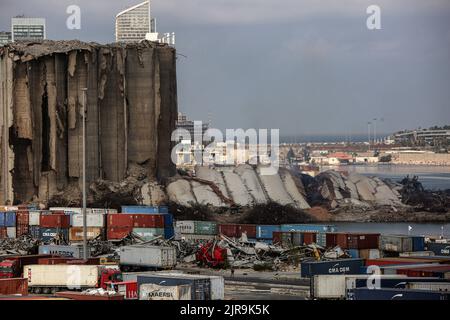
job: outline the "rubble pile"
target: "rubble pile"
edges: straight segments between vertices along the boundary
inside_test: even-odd
[[[404,207],[399,191],[399,187],[391,182],[388,183],[377,177],[368,177],[353,173],[348,175],[335,171],[330,170],[321,173],[311,182],[307,186],[308,195],[311,202],[326,204],[332,210],[350,209],[364,211],[372,210],[379,207],[391,207],[395,209],[397,207]]]
[[[449,211],[450,207],[450,190],[437,191],[433,191],[425,190],[422,185],[418,180],[417,175],[411,178],[408,176],[403,179],[399,182],[402,186],[400,193],[402,197],[402,201],[406,204],[412,206],[419,211],[438,212],[445,213]]]
[[[35,254],[37,251],[39,244],[40,246],[40,241],[32,238],[31,236],[25,235],[18,238],[10,238],[0,239],[0,256],[3,255],[13,254],[18,255],[22,255]]]

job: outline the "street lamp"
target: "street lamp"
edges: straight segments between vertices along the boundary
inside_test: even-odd
[[[82,163],[82,196],[83,206],[82,210],[83,214],[83,257],[86,261],[88,257],[87,246],[87,222],[86,201],[87,203],[86,196],[86,114],[87,110],[86,106],[87,100],[87,88],[82,88],[83,95],[82,118],[82,145],[83,153],[82,151],[83,156]]]

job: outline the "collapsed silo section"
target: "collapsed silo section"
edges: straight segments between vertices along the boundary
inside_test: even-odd
[[[124,45],[120,44],[104,45],[74,41],[44,41],[35,43],[17,42],[0,48],[1,114],[1,144],[0,203],[24,203],[32,201],[46,201],[55,195],[69,189],[76,194],[81,190],[83,151],[83,106],[86,102],[86,177],[89,184],[98,180],[119,182],[125,179],[130,165],[138,165],[144,167],[147,178],[151,180],[162,179],[175,173],[175,166],[170,160],[171,141],[170,136],[174,128],[177,111],[176,89],[175,50],[167,45],[146,42]]]

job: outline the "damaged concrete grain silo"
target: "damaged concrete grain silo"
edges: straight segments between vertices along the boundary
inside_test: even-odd
[[[82,174],[82,118],[83,88],[87,88],[87,183],[101,179],[118,183],[126,177],[129,166],[136,164],[145,167],[147,177],[157,179],[168,177],[175,173],[175,167],[170,160],[171,134],[174,129],[177,112],[176,61],[175,49],[165,45],[145,41],[141,43],[103,45],[73,41],[45,41],[29,43],[13,43],[0,48],[1,170],[0,203],[24,203],[33,200],[46,201],[55,194],[71,187],[79,188]]]

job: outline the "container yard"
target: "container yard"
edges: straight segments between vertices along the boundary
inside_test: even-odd
[[[175,219],[166,206],[125,206],[118,210],[91,208],[86,209],[88,259],[84,260],[83,243],[83,216],[80,208],[51,208],[42,211],[32,207],[5,207],[0,214],[0,228],[12,230],[0,234],[0,291],[2,296],[23,295],[49,295],[77,300],[218,300],[238,299],[252,297],[259,299],[310,299],[359,300],[396,299],[402,294],[402,299],[446,300],[450,277],[450,257],[446,240],[415,236],[372,233],[340,232],[336,226],[324,224],[284,224],[280,225],[228,224],[209,221],[183,220]]]

